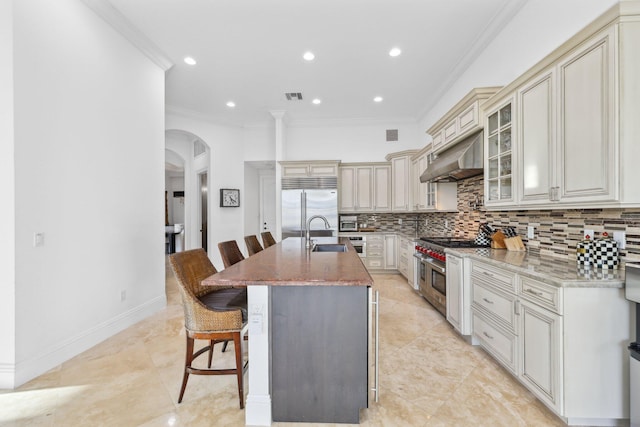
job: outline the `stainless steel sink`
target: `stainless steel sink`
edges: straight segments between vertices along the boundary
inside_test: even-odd
[[[312,251],[315,252],[346,252],[348,247],[344,244],[317,244],[313,246]]]

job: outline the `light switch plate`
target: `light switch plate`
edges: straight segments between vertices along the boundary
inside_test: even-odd
[[[535,229],[534,226],[528,226],[527,229],[527,238],[529,239],[533,239],[534,237],[534,233]]]
[[[625,249],[626,243],[626,233],[623,231],[614,231],[613,234],[613,238],[617,243],[618,249]]]

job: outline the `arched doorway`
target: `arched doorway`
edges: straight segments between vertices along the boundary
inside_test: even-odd
[[[165,152],[172,152],[184,160],[183,182],[184,188],[182,196],[182,201],[184,208],[184,244],[183,249],[189,249],[201,247],[208,250],[208,223],[210,214],[208,192],[210,176],[210,146],[197,135],[184,130],[171,129],[165,131]]]

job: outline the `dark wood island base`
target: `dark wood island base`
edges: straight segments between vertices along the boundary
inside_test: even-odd
[[[249,298],[249,385],[245,413],[247,426],[270,426],[272,422],[343,423],[356,424],[360,422],[360,409],[369,407],[369,379],[372,372],[372,349],[371,290],[373,281],[355,250],[346,238],[322,237],[314,240],[324,245],[324,251],[314,251],[306,247],[303,238],[289,238],[221,271],[201,282],[206,286],[247,286]],[[346,245],[346,252],[335,252],[329,247]]]

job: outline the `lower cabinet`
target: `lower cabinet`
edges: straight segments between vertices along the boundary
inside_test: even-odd
[[[520,301],[521,326],[520,353],[522,362],[521,367],[520,378],[536,396],[557,412],[561,411],[561,402],[559,388],[560,378],[560,362],[562,358],[562,343],[561,339],[562,323],[562,317],[557,314],[526,301]]]
[[[398,259],[397,234],[377,234],[363,234],[366,238],[366,255],[363,259],[363,263],[368,270],[394,270],[398,269]]]
[[[540,281],[488,263],[471,259],[471,318],[473,339],[509,371],[541,401],[570,425],[618,425],[629,417],[628,373],[626,345],[631,335],[629,303],[624,299],[624,289],[612,287],[560,286]],[[447,283],[455,265],[448,260],[456,259],[447,255]],[[449,321],[455,320],[455,313],[447,313]],[[449,294],[449,283],[447,301],[455,296]],[[464,308],[458,316],[464,319]]]

